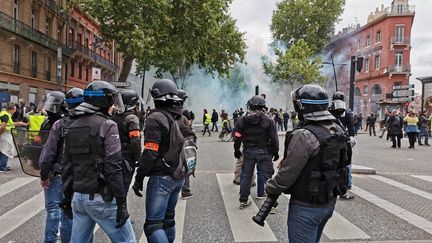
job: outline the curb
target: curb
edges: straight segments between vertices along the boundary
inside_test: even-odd
[[[357,174],[376,174],[376,172],[375,168],[372,168],[359,165],[352,165],[352,173]]]

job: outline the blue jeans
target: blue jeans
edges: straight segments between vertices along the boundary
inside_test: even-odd
[[[132,243],[136,242],[134,232],[129,218],[121,228],[116,228],[117,205],[115,199],[110,202],[105,202],[100,194],[95,194],[93,200],[89,199],[90,195],[75,192],[72,200],[73,218],[73,222],[71,242],[74,243],[88,243],[93,242],[93,232],[96,222],[100,227],[106,233],[112,242],[121,243],[119,242]]]
[[[266,148],[262,149],[253,149],[245,148],[243,151],[243,159],[244,159],[240,181],[240,201],[242,202],[247,201],[250,194],[250,189],[252,181],[252,177],[256,163],[257,167],[257,180],[258,184],[257,189],[257,195],[263,195],[265,190],[265,184],[268,179],[273,176],[274,168],[273,170],[272,156],[268,152]]]
[[[7,169],[7,165],[9,157],[0,152],[0,170],[2,171],[6,171]]]
[[[60,176],[55,176],[50,179],[50,183],[47,189],[44,189],[45,205],[46,212],[47,212],[45,228],[45,234],[44,243],[57,243],[57,234],[60,223],[60,233],[61,239],[63,243],[70,242],[70,238],[72,229],[72,220],[66,217],[66,216],[59,207],[59,203],[63,200],[62,183]]]
[[[144,225],[144,231],[149,243],[170,243],[174,242],[175,236],[175,209],[184,180],[185,179],[176,179],[168,175],[166,176],[150,176],[147,184],[146,197],[146,221]]]
[[[429,144],[428,142],[429,136],[428,129],[426,128],[420,128],[420,132],[418,138],[418,142],[421,143],[421,138],[424,137],[425,137],[424,144]]]
[[[306,207],[295,204],[289,204],[288,221],[288,237],[290,243],[317,243],[319,242],[325,225],[332,215],[335,207],[325,208],[316,208]]]

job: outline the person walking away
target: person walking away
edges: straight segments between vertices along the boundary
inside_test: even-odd
[[[361,112],[358,117],[359,119],[359,129],[363,130],[363,118],[364,120],[363,115]]]
[[[371,137],[372,135],[372,130],[375,137],[376,136],[375,125],[376,121],[376,117],[374,113],[370,113],[372,114],[369,117],[368,115],[367,121],[367,125],[369,128],[369,133]]]
[[[288,111],[286,110],[283,114],[283,119],[284,131],[286,132],[288,129],[288,124],[290,117]]]
[[[265,198],[265,182],[272,176],[274,172],[272,160],[277,161],[279,157],[278,153],[279,149],[279,142],[275,123],[264,113],[267,109],[265,100],[259,96],[254,96],[248,101],[247,105],[249,110],[247,114],[239,118],[234,133],[234,157],[240,159],[243,155],[243,163],[240,181],[240,209],[244,209],[252,204],[249,198],[253,172],[256,164],[258,177],[257,198]],[[240,150],[241,144],[243,144],[243,154]]]
[[[64,131],[68,128],[73,120],[68,116],[63,116],[62,119],[55,121],[50,127],[48,138],[43,147],[39,158],[40,176],[40,184],[44,191],[46,215],[45,232],[44,242],[49,242],[53,243],[57,242],[57,233],[60,225],[60,236],[62,242],[70,242],[72,230],[72,219],[71,210],[66,210],[62,211],[60,205],[64,201],[63,190],[63,185],[61,177],[62,171],[62,164],[64,144],[65,135]],[[78,88],[72,88],[65,96],[58,92],[56,97],[55,95],[48,96],[55,99],[46,98],[44,102],[43,109],[52,112],[63,112],[63,103],[67,104],[69,116],[71,115],[76,107],[83,101],[83,90]],[[66,99],[61,100],[62,96]],[[31,117],[29,122],[32,122]]]
[[[387,109],[386,108],[384,119],[385,120],[381,121],[382,129],[383,127],[382,133],[379,137],[379,138],[383,138],[384,135],[386,131],[388,132],[387,130],[388,124],[388,120],[390,115],[391,115]],[[389,136],[387,132],[387,141],[389,137]]]
[[[17,155],[17,151],[16,151],[12,136],[12,129],[15,129],[16,126],[26,126],[27,124],[23,122],[14,122],[12,119],[13,114],[16,112],[16,107],[14,103],[11,102],[6,105],[5,110],[0,112],[0,169],[0,173],[9,173],[13,171],[7,166],[8,158],[12,158]]]
[[[212,116],[211,115],[212,128],[211,130],[213,133],[214,129],[215,128],[216,128],[216,132],[218,132],[218,128],[217,124],[219,116],[215,109],[213,109]]]
[[[427,117],[426,116],[424,112],[421,112],[419,118],[419,126],[420,134],[419,132],[418,142],[419,146],[423,146],[422,139],[423,136],[424,138],[424,145],[429,146],[431,145],[428,143],[429,137],[428,128],[428,124],[432,121],[430,121],[431,119]]]
[[[406,130],[409,141],[410,146],[408,148],[414,149],[417,135],[419,132],[419,128],[418,130],[417,123],[420,121],[414,112],[415,111],[410,111],[406,116],[404,119],[404,120],[406,123]]]
[[[144,148],[139,167],[136,174],[134,184],[132,188],[137,196],[142,197],[143,181],[145,176],[150,176],[147,184],[145,202],[146,217],[144,227],[144,232],[149,243],[172,243],[175,239],[175,209],[181,189],[184,183],[184,179],[174,177],[174,173],[171,167],[173,161],[169,161],[167,156],[175,154],[177,159],[180,157],[180,151],[176,148],[181,146],[181,144],[173,144],[170,146],[171,140],[172,128],[178,127],[173,125],[176,121],[181,118],[181,99],[178,95],[178,91],[177,87],[173,81],[165,79],[155,81],[152,87],[150,93],[154,100],[155,109],[148,118],[144,131]],[[167,163],[172,163],[169,168]]]
[[[111,118],[114,109],[120,113],[124,113],[124,107],[122,102],[121,95],[113,85],[105,81],[93,81],[88,84],[83,92],[84,102],[75,108],[76,116],[67,130],[65,141],[64,166],[62,175],[64,187],[72,190],[65,190],[65,198],[72,198],[73,223],[72,228],[71,243],[92,242],[96,222],[108,236],[112,242],[125,242],[132,243],[136,241],[127,209],[127,200],[122,173],[123,167],[121,148],[121,142],[117,124]]]
[[[211,135],[210,131],[209,126],[211,122],[211,117],[209,113],[208,115],[208,112],[205,108],[204,110],[204,117],[203,115],[204,122],[203,120],[204,126],[204,130],[202,135],[205,135],[207,131],[209,135],[210,137]]]
[[[386,123],[388,127],[388,136],[391,138],[392,144],[391,148],[400,148],[401,146],[401,141],[403,134],[402,130],[403,126],[403,119],[398,115],[396,110],[393,110],[390,114],[390,115]]]
[[[331,217],[335,207],[337,196],[343,194],[346,189],[346,181],[338,179],[346,177],[346,166],[348,165],[346,135],[342,128],[334,122],[335,118],[328,112],[329,99],[325,89],[317,85],[304,85],[293,91],[292,96],[294,107],[299,116],[300,120],[304,122],[304,126],[294,131],[290,134],[287,156],[281,163],[277,174],[267,182],[267,194],[270,199],[276,199],[282,192],[291,194],[288,213],[288,237],[290,243],[319,242],[324,226]]]
[[[125,111],[122,113],[116,112],[112,119],[117,123],[120,138],[121,146],[121,150],[123,165],[123,173],[124,191],[127,193],[131,184],[136,167],[141,157],[141,142],[140,125],[140,121],[138,117],[135,112],[139,107],[140,103],[140,99],[136,91],[132,90],[122,90],[120,92]]]

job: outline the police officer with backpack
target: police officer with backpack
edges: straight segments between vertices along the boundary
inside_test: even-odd
[[[281,193],[291,194],[288,218],[288,237],[290,243],[319,242],[324,226],[333,213],[337,196],[346,193],[346,166],[348,162],[346,136],[343,129],[335,123],[335,118],[328,112],[329,99],[325,89],[317,85],[308,84],[300,87],[292,92],[293,103],[300,120],[304,122],[303,127],[295,130],[289,135],[287,156],[281,163],[277,174],[267,182],[266,190],[268,197],[264,205],[271,206],[268,202],[275,201]]]
[[[147,118],[144,130],[144,148],[139,167],[136,174],[133,189],[137,196],[142,197],[143,181],[145,176],[149,176],[146,191],[146,218],[144,226],[144,232],[149,243],[160,242],[174,242],[175,236],[175,209],[182,186],[184,182],[184,178],[180,178],[177,173],[181,151],[180,150],[184,142],[176,121],[181,118],[182,104],[182,100],[178,95],[178,89],[173,81],[165,79],[155,81],[150,91],[154,100],[155,108]]]
[[[65,131],[72,121],[69,116],[65,116],[61,119],[56,121],[52,126],[47,140],[43,147],[39,160],[41,182],[40,183],[44,190],[45,200],[45,206],[47,214],[45,229],[45,237],[44,242],[56,242],[59,223],[60,225],[60,234],[62,242],[69,242],[72,229],[72,221],[71,210],[68,216],[64,211],[62,212],[59,205],[63,200],[62,182],[61,180],[63,151],[65,135]],[[83,100],[83,90],[78,88],[73,88],[66,93],[65,102],[67,105],[69,115],[73,114],[74,110]],[[59,110],[63,103],[54,104],[52,101],[50,104],[44,104],[45,109],[54,110]],[[59,105],[55,108],[49,107],[49,105]]]
[[[136,242],[135,237],[127,210],[126,195],[124,188],[123,175],[122,171],[123,167],[121,152],[121,144],[117,124],[110,118],[114,108],[122,114],[124,107],[122,103],[121,95],[113,85],[104,81],[93,81],[87,85],[83,93],[84,102],[74,109],[78,115],[68,128],[65,143],[64,161],[66,162],[63,172],[64,187],[73,189],[72,209],[73,213],[73,222],[71,243],[92,242],[94,229],[96,222],[108,236],[112,242]],[[65,195],[66,199],[71,196]]]
[[[138,108],[140,102],[140,98],[137,93],[133,90],[122,90],[121,93],[122,100],[125,107],[125,112],[121,113],[117,112],[113,117],[113,120],[117,123],[122,147],[123,171],[124,181],[125,187],[125,191],[128,192],[135,170],[137,163],[140,159],[141,155],[141,144],[140,125],[140,121],[138,117],[135,112]]]

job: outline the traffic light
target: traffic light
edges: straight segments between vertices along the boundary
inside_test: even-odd
[[[358,57],[356,63],[356,68],[357,72],[361,72],[363,66],[363,62],[364,58],[362,57]]]

